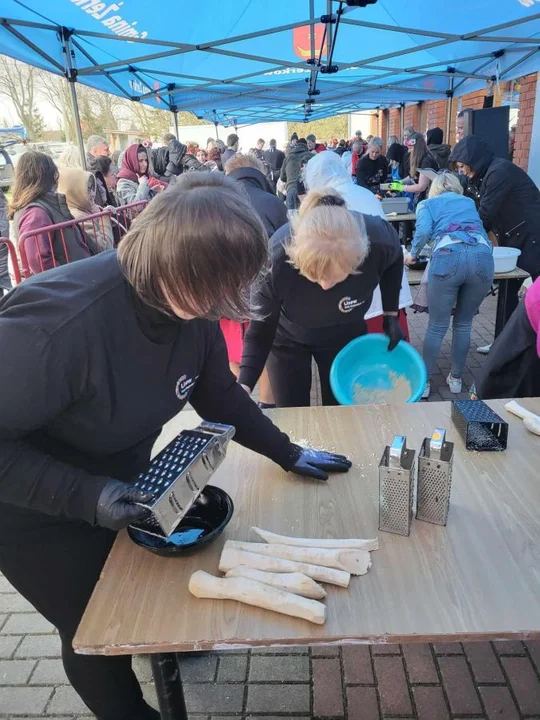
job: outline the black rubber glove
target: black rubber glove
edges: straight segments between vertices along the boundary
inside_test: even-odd
[[[298,458],[291,469],[292,473],[321,480],[328,480],[328,472],[348,472],[352,464],[345,456],[323,451],[306,448],[293,444],[293,448],[299,452]]]
[[[400,341],[405,339],[404,334],[399,324],[398,316],[388,315],[383,316],[383,326],[384,332],[388,337],[390,341],[388,347],[388,351],[393,351]]]
[[[110,480],[104,487],[99,497],[96,509],[96,524],[102,527],[117,531],[126,527],[134,522],[143,520],[151,514],[149,510],[136,504],[152,502],[153,494],[133,487],[129,484],[114,480]]]

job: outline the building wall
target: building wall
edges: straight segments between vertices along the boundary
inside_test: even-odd
[[[401,110],[398,108],[393,108],[389,110],[389,135],[394,135],[401,139]]]
[[[514,152],[514,162],[524,170],[528,170],[529,166],[530,153],[536,97],[537,83],[537,73],[526,76],[522,81],[519,104],[519,114],[516,129]]]
[[[451,105],[450,128],[450,137],[446,139],[446,117],[448,101],[443,99],[428,101],[419,105],[408,105],[405,109],[404,124],[413,126],[417,131],[424,132],[431,127],[439,127],[443,129],[445,136],[444,141],[452,145],[455,143],[455,123],[458,112],[463,109],[468,108],[475,110],[482,109],[485,96],[485,90],[479,90],[452,100]],[[537,72],[521,78],[521,89],[519,103],[519,114],[516,127],[514,162],[527,171],[531,157],[530,151],[537,91]],[[389,133],[399,135],[399,110],[390,110],[389,121]],[[498,106],[504,103],[505,83],[495,90],[494,106]],[[540,114],[540,106],[537,113]]]

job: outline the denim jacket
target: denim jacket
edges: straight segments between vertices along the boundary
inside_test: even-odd
[[[431,243],[435,252],[439,243],[444,237],[449,236],[456,240],[460,240],[465,243],[474,245],[483,240],[491,245],[473,200],[462,195],[452,192],[446,192],[439,196],[425,200],[419,203],[417,209],[416,228],[410,254],[416,258],[427,243]]]

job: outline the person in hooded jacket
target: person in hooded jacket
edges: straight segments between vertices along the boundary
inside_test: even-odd
[[[447,169],[451,150],[450,145],[443,143],[443,129],[436,127],[428,130],[426,134],[426,139],[428,150],[437,163],[439,170]]]
[[[294,210],[298,208],[300,203],[299,198],[300,191],[299,184],[301,181],[301,171],[304,160],[309,160],[313,155],[308,149],[307,142],[304,138],[300,138],[287,154],[283,163],[280,175],[280,179],[286,183],[286,205],[288,210]]]
[[[453,149],[450,156],[450,162],[454,163],[459,173],[467,177],[469,192],[477,200],[478,210],[486,231],[496,230],[498,234],[498,243],[502,246],[518,248],[521,252],[517,262],[518,267],[530,273],[534,280],[540,275],[540,191],[527,173],[518,166],[504,158],[495,157],[486,142],[478,136],[470,135],[463,138]],[[507,320],[519,303],[517,295],[522,280],[510,280],[508,288]]]
[[[117,194],[120,206],[151,199],[164,188],[164,185],[150,174],[149,169],[148,150],[141,144],[134,143],[127,148],[122,158],[122,165],[118,173]]]
[[[225,169],[225,174],[240,183],[244,188],[254,208],[261,219],[269,236],[273,235],[277,230],[287,222],[287,213],[284,205],[274,194],[270,182],[265,175],[259,160],[254,156],[237,153],[226,162]]]

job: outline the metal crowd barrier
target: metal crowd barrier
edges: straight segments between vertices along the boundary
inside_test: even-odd
[[[73,229],[80,243],[92,254],[100,251],[98,238],[105,238],[112,232],[115,246],[128,231],[134,218],[138,216],[147,205],[149,201],[139,201],[110,210],[106,210],[69,221],[50,225],[20,234],[17,248],[13,242],[4,238],[0,238],[8,247],[12,268],[12,280],[17,284],[34,274],[68,263],[72,260],[66,240],[66,229]],[[54,241],[56,237],[56,248]]]

